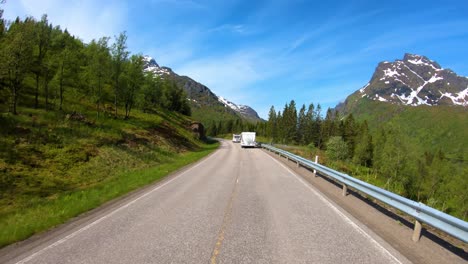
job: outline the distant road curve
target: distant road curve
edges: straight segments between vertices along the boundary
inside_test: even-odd
[[[51,232],[32,242],[9,247],[0,251],[0,263],[345,263],[410,263],[406,258],[348,214],[331,202],[293,172],[260,149],[241,149],[240,145],[224,140],[216,153],[171,178],[128,199],[110,210],[103,210],[87,220],[71,226],[62,232]]]

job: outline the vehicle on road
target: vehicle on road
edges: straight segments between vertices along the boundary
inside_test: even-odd
[[[241,139],[240,143],[242,148],[249,147],[256,147],[256,143],[255,141],[256,137],[256,133],[254,132],[242,132],[241,135]]]
[[[233,137],[232,142],[235,143],[240,143],[241,141],[241,135],[239,134],[233,134]]]

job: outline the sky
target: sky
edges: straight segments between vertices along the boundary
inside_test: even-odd
[[[161,65],[169,67],[180,75],[186,75],[210,88],[214,93],[238,104],[248,105],[255,109],[261,117],[266,119],[271,105],[277,110],[283,110],[285,104],[294,99],[298,108],[303,104],[320,104],[324,112],[342,101],[350,94],[367,84],[379,62],[402,59],[405,53],[424,55],[463,76],[468,76],[468,1],[434,1],[428,0],[396,1],[361,1],[251,0],[247,1],[215,0],[85,0],[78,1],[48,0],[8,0],[2,6],[5,18],[12,20],[18,17],[32,16],[38,19],[45,13],[52,25],[59,25],[86,42],[105,36],[113,37],[126,30],[128,37],[127,45],[131,53],[151,56]]]

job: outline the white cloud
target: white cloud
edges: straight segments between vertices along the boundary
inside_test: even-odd
[[[204,58],[192,61],[176,69],[179,74],[187,75],[201,83],[207,86],[217,94],[237,102],[242,98],[243,90],[257,81],[261,80],[266,77],[264,72],[260,71],[257,59],[257,56],[252,53],[236,53],[230,55],[219,57]]]
[[[212,28],[207,31],[208,33],[219,32],[228,32],[242,34],[247,32],[245,25],[239,24],[225,24]]]
[[[44,1],[30,0],[21,0],[19,1],[8,1],[5,5],[5,17],[12,20],[18,16],[22,18],[30,16],[40,19],[43,14],[47,14],[49,20],[54,26],[59,25],[62,29],[66,29],[72,34],[88,42],[93,39],[97,39],[104,36],[108,36],[112,37],[125,29],[124,27],[127,19],[127,5],[119,0],[111,3],[102,1],[85,0],[81,1],[42,0]]]

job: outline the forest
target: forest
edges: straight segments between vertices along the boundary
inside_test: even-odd
[[[389,122],[373,129],[369,127],[367,121],[358,122],[351,114],[343,116],[329,108],[323,116],[320,104],[303,105],[297,110],[296,102],[292,100],[283,107],[282,111],[276,111],[273,105],[270,109],[267,123],[245,124],[241,121],[221,122],[213,127],[221,134],[226,133],[238,133],[246,128],[251,131],[256,131],[258,136],[268,143],[275,144],[287,150],[311,159],[316,155],[320,155],[320,163],[331,167],[411,199],[416,200],[465,220],[468,216],[468,195],[466,191],[468,184],[468,168],[463,165],[463,160],[455,160],[448,157],[443,150],[429,151],[418,145],[417,139],[411,138],[403,131],[398,123]]]
[[[47,15],[43,15],[39,22],[31,16],[23,20],[18,18],[14,21],[8,22],[1,18],[0,23],[0,111],[18,114],[18,106],[25,106],[44,109],[48,111],[62,111],[67,107],[64,103],[67,96],[72,100],[85,100],[92,103],[90,106],[99,118],[102,115],[115,118],[121,116],[126,119],[130,117],[132,109],[136,107],[146,112],[154,111],[158,106],[190,116],[191,111],[183,89],[179,87],[172,81],[144,72],[144,62],[141,54],[130,54],[127,48],[127,37],[126,32],[122,32],[111,41],[110,37],[105,37],[86,43],[57,26],[53,26],[48,20]]]

